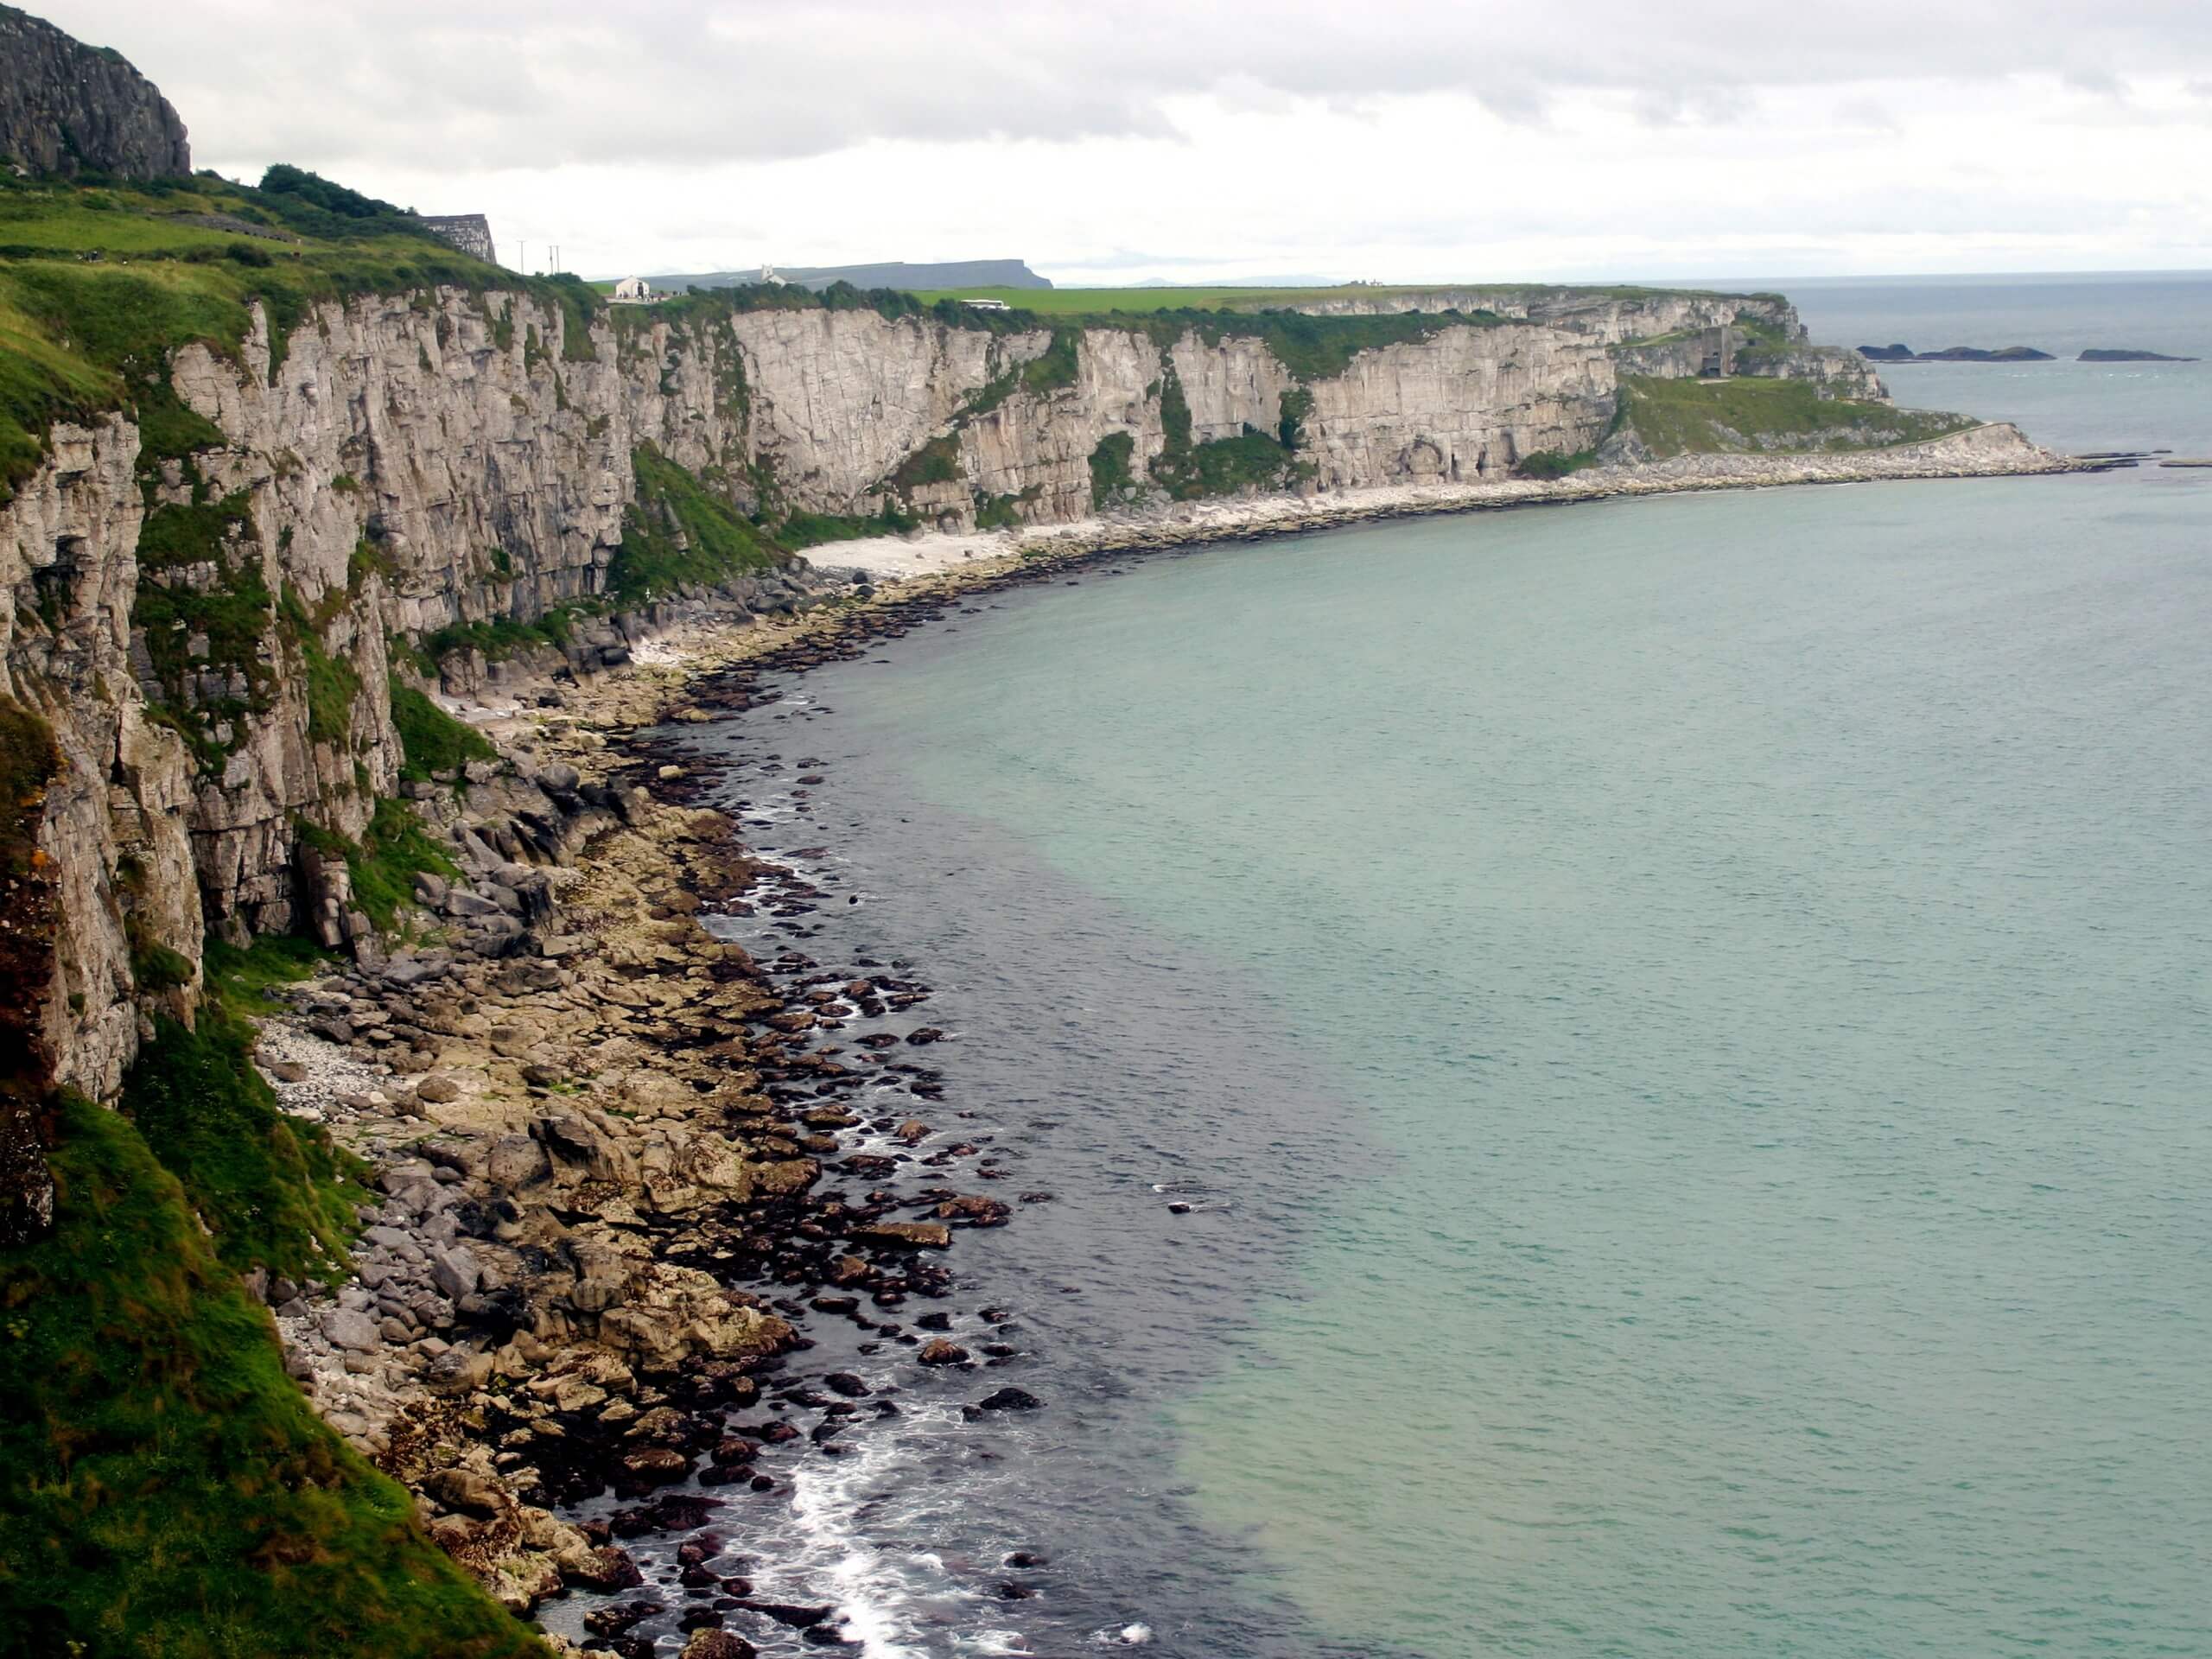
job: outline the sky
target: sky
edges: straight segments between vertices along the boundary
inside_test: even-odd
[[[1020,257],[1062,286],[1294,278],[1669,280],[1725,276],[2212,268],[2212,6],[2202,0],[1579,0],[1574,3],[1360,0],[1358,4],[937,0],[30,0],[30,8],[83,40],[118,48],[161,86],[187,122],[196,165],[251,181],[283,160],[425,213],[486,213],[505,264],[537,270],[557,244],[564,268],[593,276],[906,260]]]

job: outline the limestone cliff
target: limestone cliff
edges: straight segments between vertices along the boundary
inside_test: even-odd
[[[587,324],[537,294],[443,288],[325,303],[276,339],[263,309],[235,353],[189,345],[170,364],[169,385],[215,436],[182,456],[142,456],[139,429],[122,415],[53,429],[46,461],[0,511],[0,690],[47,715],[67,764],[46,810],[43,840],[63,874],[56,971],[43,1025],[62,1078],[102,1094],[114,1088],[146,1003],[131,964],[156,947],[196,960],[203,929],[238,938],[302,924],[301,825],[356,837],[400,780],[389,639],[417,640],[450,625],[592,608],[575,666],[642,626],[609,601],[615,563],[639,499],[632,457],[645,446],[774,524],[791,512],[970,528],[979,520],[1065,524],[1108,505],[1140,512],[1202,493],[1289,487],[1313,493],[1506,477],[1528,455],[1592,448],[1615,419],[1618,343],[1639,330],[1700,328],[1751,305],[1777,337],[1802,338],[1785,303],[1692,296],[1452,295],[1465,312],[1404,319],[1415,326],[1301,376],[1260,324],[1198,321],[989,330],[931,314],[705,303],[600,313]],[[793,569],[736,595],[756,608],[799,602],[805,580]],[[448,664],[449,678],[475,672],[466,652]]]

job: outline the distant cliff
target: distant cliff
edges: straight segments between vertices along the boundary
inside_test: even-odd
[[[1048,289],[1053,285],[1020,259],[988,259],[937,263],[886,262],[833,267],[776,267],[777,274],[782,280],[819,290],[842,280],[859,289],[891,288],[913,291],[987,288]],[[657,275],[650,278],[658,289],[680,293],[691,285],[710,288],[736,286],[758,281],[759,270]]]
[[[191,173],[187,132],[176,111],[156,87],[116,52],[80,43],[45,22],[14,8],[0,6],[0,155],[36,174],[71,176],[87,171],[139,181]]]

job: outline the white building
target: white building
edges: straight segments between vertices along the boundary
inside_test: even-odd
[[[965,298],[960,302],[970,308],[989,311],[1008,311],[1012,308],[1008,302],[988,298]]]
[[[655,302],[658,297],[645,279],[633,275],[617,281],[611,297],[614,302],[647,304]]]
[[[786,280],[779,276],[772,264],[764,264],[760,268],[758,282],[760,285],[785,285]]]

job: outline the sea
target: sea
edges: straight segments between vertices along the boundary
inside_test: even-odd
[[[1140,1651],[1191,1659],[1720,1658],[2212,1654],[2212,472],[2144,466],[2094,475],[1772,489],[1408,519],[1117,562],[988,596],[701,731],[753,844],[823,892],[812,913],[718,923],[762,953],[893,964],[934,991],[890,1029],[937,1028],[942,1101],[882,1100],[985,1149],[1014,1224],[959,1236],[948,1335],[1007,1350],[974,1372],[931,1372],[823,1319],[798,1369],[855,1368],[902,1403],[831,1456],[794,1458],[789,1496],[729,1518],[764,1597],[835,1602],[868,1657]],[[1839,343],[2135,347],[2212,359],[2212,275],[1786,283],[1818,340]],[[1885,366],[1899,401],[2012,421],[2059,449],[2212,454],[2212,363],[2098,365]],[[1041,1406],[973,1417],[961,1408],[1010,1383]],[[811,1645],[766,1621],[733,1626],[773,1655]]]

